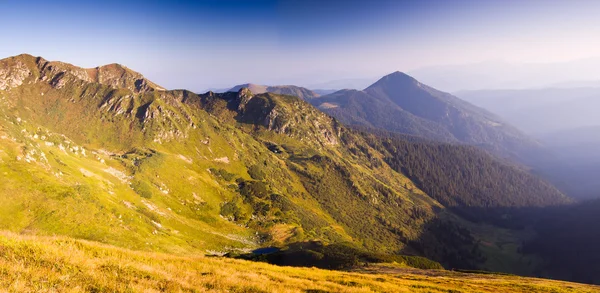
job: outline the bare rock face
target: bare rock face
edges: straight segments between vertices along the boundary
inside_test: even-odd
[[[5,60],[0,61],[0,90],[8,90],[15,87],[22,85],[26,78],[31,75],[31,71],[29,69],[26,64],[18,60],[5,59]]]
[[[247,88],[241,88],[237,95],[239,118],[244,122],[260,125],[273,132],[300,139],[301,141],[312,142],[323,145],[338,145],[339,128],[335,120],[319,111],[306,102],[296,97],[276,95],[266,93],[255,95]]]

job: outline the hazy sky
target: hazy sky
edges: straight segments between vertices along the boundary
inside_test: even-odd
[[[168,88],[185,88],[197,91],[211,87],[222,87],[247,82],[270,84],[291,83],[305,85],[346,78],[377,77],[396,70],[408,71],[427,66],[499,60],[514,62],[555,62],[600,56],[600,1],[532,1],[528,0],[416,1],[325,1],[299,0],[277,1],[31,1],[0,0],[0,58],[25,53],[86,67],[118,62],[142,73],[152,80]]]

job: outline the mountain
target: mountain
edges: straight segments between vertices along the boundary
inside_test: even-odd
[[[597,150],[600,145],[600,133],[598,129],[600,122],[596,109],[600,106],[600,88],[552,88],[517,90],[499,90],[471,91],[456,93],[462,98],[496,113],[506,120],[535,137],[542,143],[544,148],[550,155],[534,164],[538,172],[549,179],[569,195],[576,198],[589,198],[598,196],[597,190],[600,186],[597,179],[600,174],[600,169],[597,165],[600,161]]]
[[[241,253],[267,246],[281,247],[304,241],[318,241],[329,244],[343,243],[376,253],[416,255],[433,259],[448,268],[488,269],[533,274],[537,263],[518,251],[524,231],[506,230],[522,210],[568,204],[569,199],[542,180],[475,148],[459,148],[455,145],[353,130],[298,97],[268,93],[255,94],[246,87],[237,92],[196,94],[183,90],[166,90],[121,66],[109,66],[94,77],[86,69],[25,55],[0,60],[0,180],[3,197],[0,203],[0,229],[23,234],[60,235],[145,251],[159,251],[180,254],[207,254]],[[377,95],[383,102],[397,99],[383,83],[364,91],[368,96]],[[110,78],[101,77],[106,72],[117,72]]]
[[[583,126],[541,135],[540,141],[557,153],[561,153],[568,158],[569,161],[574,161],[579,162],[586,161],[589,163],[600,163],[600,155],[597,151],[600,147],[600,125],[594,126]]]
[[[234,87],[227,91],[232,92],[237,92],[243,88],[247,88],[253,93],[258,94],[267,93],[271,93],[285,95],[295,96],[305,100],[308,100],[319,97],[320,95],[308,89],[301,87],[291,85],[283,86],[268,86],[252,84],[243,84]]]
[[[382,78],[378,81],[362,91],[350,90],[341,91],[311,100],[312,104],[344,123],[383,129],[394,132],[420,136],[439,141],[465,143],[482,147],[507,157],[524,157],[524,154],[540,147],[537,143],[486,110],[474,106],[447,93],[441,92],[423,84],[411,77],[401,72],[396,72]]]
[[[493,112],[520,129],[532,135],[541,137],[547,134],[577,128],[596,125],[600,125],[600,119],[594,110],[600,106],[600,88],[594,87],[584,87],[582,88],[554,88],[511,90],[494,90],[466,91],[455,93],[460,97],[476,105]]]
[[[312,91],[315,93],[320,96],[330,94],[335,92],[339,90],[335,90],[319,89],[313,89]]]
[[[377,78],[348,78],[344,79],[333,80],[314,84],[307,85],[308,88],[315,89],[330,90],[353,89],[360,89],[365,87],[374,82]]]
[[[561,165],[557,167],[550,166],[546,172],[554,176],[555,178],[560,179],[561,187],[572,196],[580,199],[593,198],[599,198],[598,190],[600,190],[600,183],[598,179],[600,175],[600,155],[597,150],[600,149],[600,126],[588,126],[564,130],[546,134],[541,136],[540,140],[554,155]]]

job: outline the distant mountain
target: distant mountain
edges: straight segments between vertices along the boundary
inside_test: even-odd
[[[540,140],[546,148],[552,151],[555,157],[563,166],[550,166],[546,172],[561,180],[563,189],[573,197],[582,198],[596,198],[600,197],[600,164],[600,126],[588,126],[569,129],[547,134],[541,136]]]
[[[346,79],[341,79],[328,81],[314,84],[306,85],[308,88],[317,89],[331,90],[352,89],[362,89],[373,83],[377,78],[348,78]]]
[[[536,142],[521,133],[516,129],[502,121],[499,117],[447,93],[442,92],[423,84],[411,77],[401,72],[396,72],[382,78],[362,91],[352,90],[345,90],[311,100],[313,105],[337,118],[344,123],[379,128],[394,132],[416,135],[440,141],[465,143],[480,146],[506,156],[522,156],[526,153],[535,149],[539,146]]]
[[[277,86],[269,86],[253,84],[246,84],[238,85],[228,90],[230,92],[237,92],[243,88],[248,88],[253,94],[271,93],[284,95],[288,95],[298,97],[305,100],[308,100],[319,97],[320,95],[308,89],[301,87],[291,85]]]
[[[213,88],[208,88],[202,91],[198,91],[201,93],[211,92],[218,93],[224,93],[230,90],[230,88],[229,87],[225,88],[221,88],[211,87]]]
[[[580,148],[580,152],[575,152],[575,155],[583,156],[581,152],[589,154],[593,153],[596,157],[600,158],[600,139],[600,125],[593,126],[586,126],[549,133],[541,136],[540,140],[545,144],[553,147],[554,148],[571,148],[575,147]],[[590,158],[586,154],[585,157]]]
[[[600,105],[600,88],[594,87],[583,87],[581,88],[552,88],[513,90],[496,90],[464,91],[455,93],[460,97],[497,114],[510,123],[539,140],[551,155],[533,164],[537,170],[572,197],[581,198],[598,197],[600,170],[600,156],[597,151],[600,147],[600,116],[598,112]]]
[[[496,90],[466,91],[455,93],[460,97],[476,105],[484,108],[500,116],[507,121],[531,135],[542,136],[546,134],[567,130],[595,125],[600,125],[600,115],[596,112],[600,105],[600,87],[585,87],[583,88],[552,88],[517,90]]]
[[[321,96],[324,95],[330,94],[335,92],[339,90],[340,89],[313,89],[312,91],[317,94]]]
[[[468,64],[450,65],[429,67],[412,70],[409,74],[429,85],[442,90],[452,92],[464,90],[507,89],[520,89],[548,87],[554,85],[561,85],[571,86],[576,85],[578,81],[600,80],[600,58],[588,58],[563,62],[549,63],[516,63],[501,61],[490,61]]]

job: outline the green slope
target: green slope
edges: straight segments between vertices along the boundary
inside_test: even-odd
[[[1,146],[7,175],[2,182],[14,197],[5,204],[9,209],[32,211],[23,216],[22,224],[10,227],[13,231],[52,234],[62,234],[132,247],[148,246],[159,250],[178,251],[187,249],[222,250],[228,248],[252,248],[264,243],[311,239],[330,241],[349,241],[383,251],[398,251],[404,247],[406,238],[417,238],[421,226],[434,215],[432,207],[442,207],[414,187],[408,179],[389,168],[363,140],[305,102],[293,97],[270,95],[253,95],[249,92],[199,96],[185,91],[156,91],[138,92],[134,89],[119,88],[80,78],[79,71],[68,65],[51,63],[28,55],[2,61],[4,67],[20,71],[20,85],[1,91],[2,130],[8,143]],[[410,211],[416,208],[423,211],[424,219],[412,222]],[[384,217],[393,223],[404,223],[401,228],[392,229],[376,219]],[[340,141],[348,135],[353,140],[353,149]],[[20,206],[22,202],[31,202],[32,208]]]
[[[427,255],[449,267],[480,268],[486,257],[481,253],[479,236],[474,237],[457,216],[440,203],[445,197],[421,191],[432,186],[398,167],[390,157],[395,151],[377,145],[374,138],[348,129],[307,102],[295,97],[266,93],[256,95],[246,89],[235,92],[199,95],[186,91],[166,91],[132,71],[117,65],[88,70],[62,63],[22,55],[0,61],[0,166],[2,197],[0,204],[0,228],[20,233],[64,235],[107,243],[129,248],[184,253],[203,253],[218,254],[230,251],[247,251],[261,246],[282,245],[305,240],[319,240],[325,243],[347,242],[376,252]],[[521,181],[509,182],[507,189],[525,190],[520,199],[534,198],[543,206],[561,194],[540,194],[539,183],[532,178],[534,188],[526,189]],[[471,188],[468,194],[456,196],[483,198],[492,206],[501,204],[501,199],[474,193]],[[474,158],[484,162],[493,159],[466,152],[454,159],[467,161]],[[418,152],[419,160],[435,164],[430,155]],[[518,172],[507,167],[507,173],[514,175]]]

